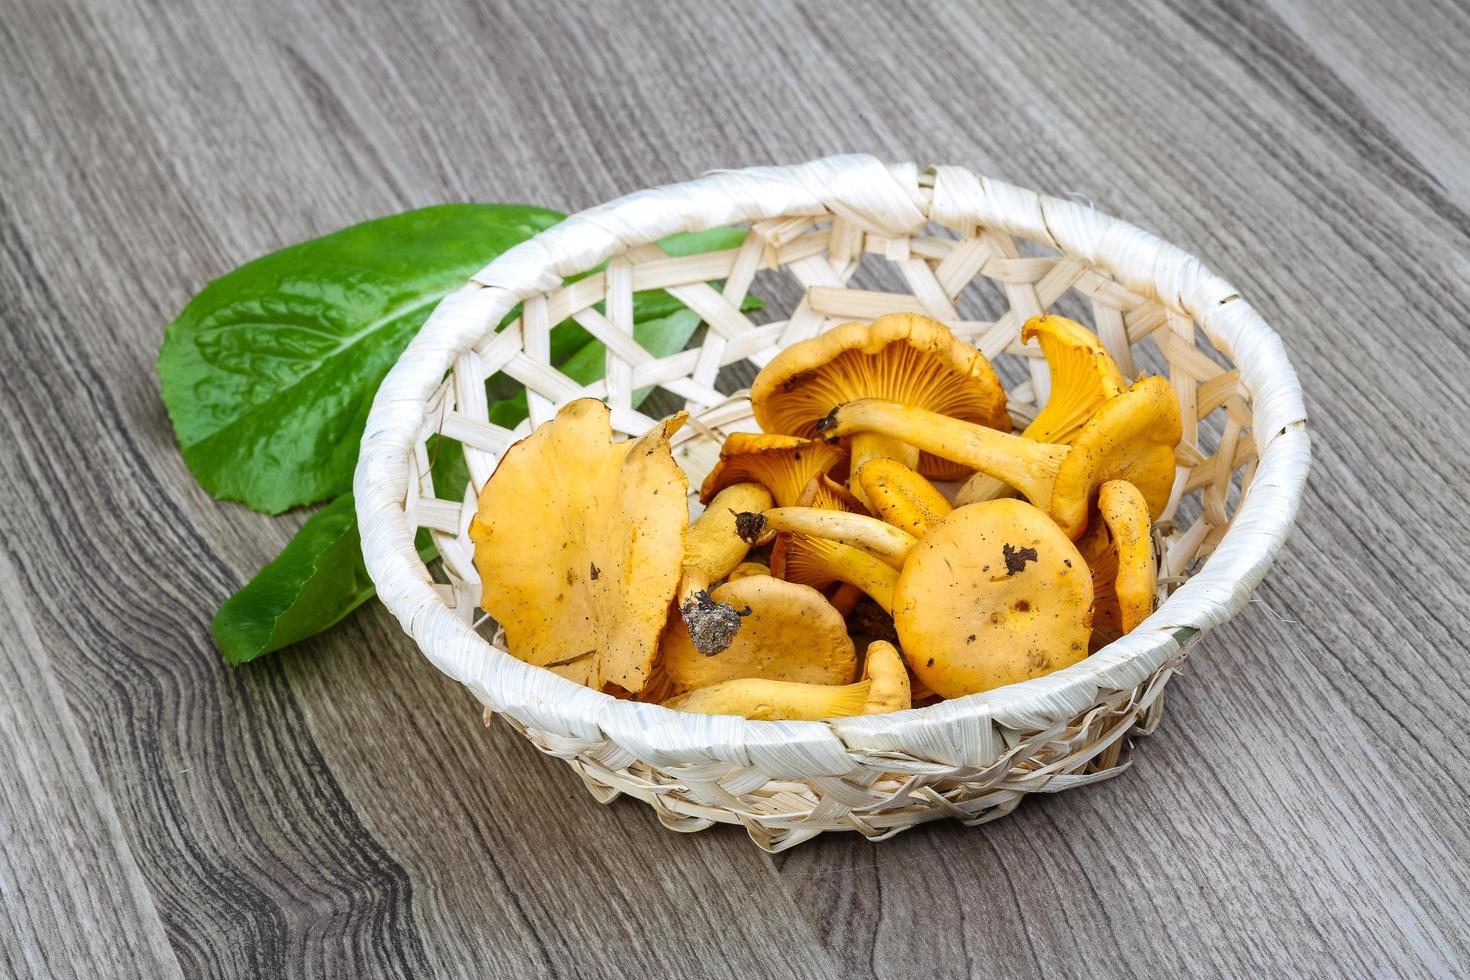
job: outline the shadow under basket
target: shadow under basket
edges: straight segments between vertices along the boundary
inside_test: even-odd
[[[1075,202],[1047,197],[954,167],[886,165],[868,156],[839,156],[798,165],[715,172],[693,181],[640,192],[580,213],[504,254],[441,303],[381,385],[366,429],[355,485],[364,554],[379,595],[430,660],[544,752],[566,760],[601,803],[625,794],[646,801],[669,829],[694,832],[718,822],[742,824],[761,848],[778,851],[826,831],[854,831],[877,841],[928,820],[951,817],[974,825],[1005,815],[1028,793],[1060,791],[1116,776],[1130,765],[1130,741],[1158,726],[1165,686],[1200,636],[1242,608],[1290,531],[1310,464],[1300,387],[1280,341],[1236,290],[1188,254],[1145,232]],[[653,387],[693,416],[675,438],[675,453],[696,488],[729,432],[755,430],[748,400],[716,389],[722,370],[746,361],[745,378],[785,346],[844,323],[908,310],[936,318],[990,357],[1010,388],[1013,413],[1023,422],[1046,397],[1046,362],[1018,336],[1025,319],[1054,308],[1092,327],[1126,374],[1163,373],[1179,398],[1184,426],[1174,495],[1154,531],[1160,590],[1156,612],[1131,633],[1069,668],[1019,684],[903,712],[811,722],[771,722],[684,713],[607,696],[516,660],[483,631],[479,582],[467,533],[477,494],[506,448],[573,398],[604,398],[620,433],[642,433],[656,422],[638,410],[636,392]],[[696,347],[655,358],[632,339],[632,295],[664,288],[703,318]],[[605,380],[582,387],[551,366],[550,327],[571,318],[607,347]],[[485,381],[498,373],[526,385],[531,418],[512,431],[489,422]],[[671,258],[656,242],[672,234],[724,226],[746,228],[743,244],[726,251]],[[433,452],[464,453],[471,481],[457,498],[436,497],[429,467]],[[741,307],[756,275],[795,280],[761,292],[797,297],[788,312],[768,302],[757,324]],[[416,555],[414,534],[429,530],[444,560],[437,581]]]

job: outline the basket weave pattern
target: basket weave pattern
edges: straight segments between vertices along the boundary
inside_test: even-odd
[[[850,155],[793,166],[716,173],[688,183],[642,192],[580,214],[507,253],[442,303],[380,389],[364,440],[356,487],[365,554],[380,595],[429,657],[546,753],[566,759],[602,803],[627,793],[648,803],[672,830],[700,830],[716,822],[741,823],[761,847],[778,851],[827,830],[854,830],[876,840],[933,818],[979,823],[1009,813],[1027,793],[1057,791],[1115,776],[1130,765],[1129,742],[1158,725],[1164,687],[1195,639],[1241,607],[1289,531],[1310,459],[1301,394],[1278,339],[1232,288],[1178,248],[1094,210],[945,166],[927,172]],[[1126,375],[1161,365],[1180,400],[1185,429],[1173,499],[1154,531],[1162,601],[1140,628],[1079,664],[1037,680],[912,711],[823,722],[762,722],[694,715],[611,698],[521,663],[479,632],[479,582],[467,533],[478,493],[505,449],[569,400],[590,395],[609,402],[614,429],[635,435],[656,424],[633,407],[634,391],[657,385],[684,400],[693,417],[673,442],[696,488],[728,432],[754,430],[748,400],[716,390],[720,368],[744,360],[761,366],[783,347],[846,322],[906,311],[935,317],[998,363],[1023,357],[1029,379],[1012,392],[1012,413],[1023,423],[1047,397],[1047,368],[1035,346],[1020,344],[1020,324],[1070,296],[1081,298],[1096,332]],[[632,338],[632,293],[664,288],[700,315],[708,327],[699,346],[658,359]],[[605,379],[584,388],[550,366],[550,327],[572,317],[607,348]],[[803,287],[802,298],[786,318],[756,324],[740,305],[761,270],[785,270]],[[727,251],[674,259],[652,242],[669,234],[727,224],[747,225],[743,246]],[[437,434],[461,445],[472,480],[459,500],[434,497],[428,440]],[[499,371],[526,385],[531,417],[513,432],[489,423],[484,381]],[[891,263],[907,292],[873,291],[849,286],[863,261]],[[993,290],[1006,309],[993,321],[965,320],[958,309],[967,290]],[[443,582],[433,580],[412,549],[417,528],[429,528],[443,559]],[[499,333],[494,327],[519,303],[521,315]],[[564,285],[605,260],[605,270]]]

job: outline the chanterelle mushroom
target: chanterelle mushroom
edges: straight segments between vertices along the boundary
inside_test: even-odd
[[[694,713],[738,715],[758,720],[812,720],[896,711],[910,707],[909,678],[896,649],[880,640],[869,646],[864,678],[856,683],[839,686],[760,679],[729,680],[694,690],[664,702],[667,707]]]
[[[897,649],[887,641],[878,640],[869,644],[866,654],[863,677],[872,682],[863,714],[884,713],[907,709],[912,706],[912,695],[909,674]]]
[[[876,514],[885,521],[915,536],[920,536],[943,520],[953,509],[949,500],[923,476],[893,459],[871,459],[863,464],[857,477]]]
[[[1009,432],[1011,423],[1005,408],[1005,392],[988,360],[977,350],[956,339],[942,323],[914,314],[889,314],[870,324],[850,323],[784,349],[760,371],[751,387],[752,410],[763,430],[812,437],[817,422],[839,405],[862,398],[880,398]],[[867,430],[853,438],[850,490],[864,500],[857,474],[863,463],[872,458],[892,458],[935,478],[956,479],[967,471],[941,457],[925,456],[896,436]]]
[[[1093,595],[1091,575],[1077,548],[1042,511],[1022,501],[1010,498],[962,506],[919,540],[898,579],[893,598],[893,615],[901,643],[913,672],[926,686],[944,697],[958,697],[1037,677],[1082,660],[1088,653]]]
[[[1174,448],[1182,437],[1179,408],[1168,382],[1154,375],[1142,379],[1101,406],[1075,436],[1070,446],[1043,443],[881,399],[863,399],[836,408],[820,426],[824,434],[835,438],[865,431],[877,431],[990,474],[1017,488],[1035,505],[1047,510],[1070,538],[1077,539],[1086,528],[1088,512],[1100,485],[1110,479],[1126,479],[1141,490],[1154,517],[1161,514],[1168,501],[1174,478]]]
[[[682,412],[637,439],[613,442],[608,408],[596,399],[573,400],[529,436],[509,448],[482,491],[470,531],[483,588],[482,607],[503,627],[511,654],[596,689],[611,681],[634,695],[644,688],[680,576],[688,518],[686,478],[670,452],[669,438],[685,420]]]
[[[1036,339],[1048,363],[1052,391],[1046,403],[1022,434],[1039,442],[1068,444],[1102,404],[1127,388],[1128,382],[1096,335],[1075,321],[1055,314],[1042,314],[1027,321],[1022,330],[1022,340]]]
[[[1157,582],[1150,535],[1151,524],[1146,501],[1136,487],[1125,481],[1108,481],[1099,489],[1098,508],[1101,519],[1077,545],[1089,565],[1094,585],[1094,631],[1122,634],[1130,632],[1152,612]]]
[[[842,617],[816,589],[763,575],[740,578],[714,588],[710,594],[715,602],[747,612],[729,647],[714,655],[702,654],[685,630],[673,626],[665,630],[660,652],[662,666],[677,693],[739,678],[755,678],[821,684],[844,684],[852,681],[856,668],[855,650]]]
[[[751,513],[739,515],[739,524],[747,543],[754,544],[771,531],[795,533],[827,539],[857,548],[881,559],[896,569],[901,567],[916,539],[901,529],[875,518],[848,512],[806,507],[777,507],[760,514]]]
[[[778,506],[794,506],[798,503],[811,480],[828,472],[848,456],[844,449],[822,441],[777,434],[733,433],[727,437],[721,448],[720,459],[701,485],[701,500],[707,504],[722,488],[738,482],[755,482],[767,488]]]
[[[678,596],[678,607],[689,637],[700,652],[709,656],[727,648],[741,627],[741,608],[710,597],[709,586],[729,574],[746,556],[750,546],[739,534],[737,514],[770,505],[772,496],[762,485],[747,482],[729,485],[720,491],[688,531]]]
[[[1045,443],[1068,444],[1103,403],[1128,387],[1126,379],[1096,335],[1075,321],[1055,314],[1045,314],[1030,318],[1022,328],[1022,340],[1036,339],[1048,364],[1052,390],[1045,405],[1021,434],[1026,438]],[[971,478],[955,497],[960,505],[1005,495],[1006,484],[983,472]]]

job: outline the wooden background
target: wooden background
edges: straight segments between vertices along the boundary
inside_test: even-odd
[[[1470,969],[1467,923],[1470,532],[1466,530],[1470,292],[1470,11],[1420,0],[1246,4],[1161,0],[1084,3],[698,4],[236,0],[205,5],[130,0],[0,0],[0,677],[0,974],[8,976],[901,976],[1450,975]],[[1287,339],[1312,408],[1317,460],[1296,534],[1253,606],[1202,644],[1132,773],[1103,785],[1033,802],[982,830],[935,824],[881,845],[831,835],[772,859],[733,829],[674,836],[636,802],[596,806],[562,763],[539,756],[503,725],[484,730],[469,696],[435,673],[380,608],[366,609],[321,639],[242,670],[223,669],[206,633],[212,609],[285,542],[294,524],[210,501],[191,479],[172,442],[152,370],[163,327],[201,284],[255,255],[365,218],[444,200],[523,200],[568,210],[718,166],[790,161],[845,150],[965,166],[1054,193],[1076,193],[1195,252],[1239,286]]]

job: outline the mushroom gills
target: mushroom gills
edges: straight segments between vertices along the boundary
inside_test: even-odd
[[[701,486],[700,499],[708,504],[719,491],[733,483],[752,482],[765,486],[778,506],[796,506],[811,480],[830,471],[849,456],[844,448],[823,441],[787,435],[760,433],[733,433],[726,438],[717,462]]]
[[[751,387],[752,408],[759,425],[767,431],[812,436],[816,422],[834,407],[856,399],[878,397],[1009,431],[1011,424],[1005,408],[1005,392],[990,363],[981,352],[959,340],[941,322],[913,313],[894,313],[877,318],[869,326],[855,321],[786,348],[760,371]],[[929,475],[953,480],[966,472],[943,458],[921,456],[919,449],[892,435],[868,432],[853,438],[849,489],[867,505],[857,473],[863,463],[876,458],[894,458]]]
[[[778,536],[772,555],[772,571],[785,579],[821,587],[837,581],[853,586],[865,593],[886,612],[891,614],[893,606],[893,592],[900,573],[882,560],[856,548],[834,541],[797,533],[785,533]]]

